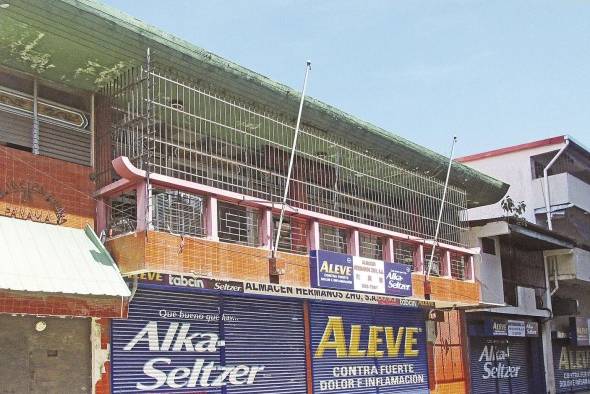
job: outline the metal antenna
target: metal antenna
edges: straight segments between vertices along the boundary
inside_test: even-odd
[[[432,248],[427,271],[426,279],[428,279],[430,275],[432,267],[432,264],[437,243],[444,206],[447,192],[450,173],[452,165],[453,158],[455,146],[458,138],[454,135],[452,145],[446,177],[443,193],[443,195],[440,207]]]
[[[280,236],[288,194],[296,148],[299,131],[302,112],[305,96],[307,81],[309,72],[311,69],[311,61],[306,61],[306,68],[301,98],[299,108],[294,137],[290,158],[284,193],[282,201],[281,212],[280,214],[278,227],[274,244],[272,248],[272,257],[275,258]]]

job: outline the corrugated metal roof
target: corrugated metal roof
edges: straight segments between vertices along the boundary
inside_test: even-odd
[[[83,230],[4,217],[0,217],[0,289],[36,292],[129,297],[130,292],[112,258],[89,227]]]
[[[296,115],[300,97],[300,92],[257,73],[138,20],[113,8],[92,0],[12,0],[7,8],[0,10],[0,64],[8,68],[38,75],[44,80],[79,89],[93,91],[128,67],[145,62],[146,48],[151,48],[153,57],[157,65],[189,79],[209,83],[218,89],[247,102],[254,102],[274,112]],[[358,118],[312,97],[306,97],[303,124],[314,126],[367,149],[369,152],[410,170],[445,181],[448,158]],[[505,195],[509,185],[455,161],[450,176],[450,184],[467,191],[468,208],[496,203]]]

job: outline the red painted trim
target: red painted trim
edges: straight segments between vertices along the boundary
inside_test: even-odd
[[[535,148],[563,143],[565,142],[565,136],[559,136],[550,138],[531,142],[507,147],[475,154],[461,157],[454,160],[461,163],[470,162],[487,158],[494,157],[516,152]]]
[[[193,182],[155,173],[150,173],[150,184],[157,186],[208,196],[217,197],[221,200],[258,208],[269,208],[276,213],[280,212],[281,204],[275,204],[263,199],[253,197]],[[391,237],[397,240],[410,241],[416,244],[434,245],[434,241],[380,228],[308,210],[286,206],[285,212],[294,216],[298,216],[336,226],[359,230],[376,235]],[[113,160],[113,166],[118,175],[129,180],[131,185],[146,179],[145,171],[135,168],[127,157],[119,157]],[[471,255],[475,254],[473,250],[439,242],[437,242],[437,247]]]
[[[111,197],[121,193],[129,189],[129,188],[135,184],[127,179],[123,178],[116,181],[102,188],[95,192],[95,197]]]

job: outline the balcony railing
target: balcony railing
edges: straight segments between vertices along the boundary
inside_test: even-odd
[[[279,203],[285,186],[289,157],[295,126],[283,116],[271,113],[183,80],[172,78],[158,70],[133,69],[121,76],[103,89],[98,99],[96,156],[98,186],[105,186],[114,180],[110,163],[115,156],[127,156],[139,169]],[[353,146],[323,130],[304,125],[298,141],[288,202],[290,206],[428,240],[433,238],[443,193],[443,182],[407,170],[366,152],[363,147]],[[460,218],[466,207],[466,196],[464,191],[450,186],[443,212],[439,241],[453,245],[463,246],[464,223]]]

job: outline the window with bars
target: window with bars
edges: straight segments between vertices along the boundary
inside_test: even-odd
[[[450,261],[451,277],[455,279],[462,280],[466,279],[465,265],[466,267],[466,259],[468,259],[468,256],[458,253],[450,253]]]
[[[135,191],[129,191],[110,200],[111,209],[110,210],[110,214],[108,218],[108,237],[115,236],[135,231],[137,226],[137,218],[136,195]]]
[[[414,262],[414,255],[416,247],[410,243],[398,241],[394,241],[394,262],[399,263],[405,264],[413,266]]]
[[[361,257],[372,258],[372,259],[383,260],[383,250],[382,239],[377,236],[369,234],[359,233],[359,253]]]
[[[284,217],[281,229],[278,246],[277,250],[291,253],[302,254],[308,254],[307,239],[307,221],[290,217]],[[278,232],[279,216],[273,216],[273,243],[277,232]]]
[[[320,225],[320,248],[323,250],[347,254],[347,231],[344,229],[332,226],[326,225]]]
[[[218,234],[220,241],[224,242],[241,244],[249,246],[259,246],[259,214],[258,210],[249,207],[245,207],[227,203],[219,203],[218,204]]]
[[[432,263],[430,273],[431,276],[440,276],[441,272],[441,260],[442,260],[440,252],[437,247],[432,258]],[[432,250],[432,248],[424,246],[424,268],[425,272],[428,272],[428,264],[429,266]]]
[[[200,237],[205,235],[204,226],[204,201],[203,197],[179,191],[163,190],[155,189],[152,194],[152,225],[155,230],[168,232],[176,234],[196,236]]]

